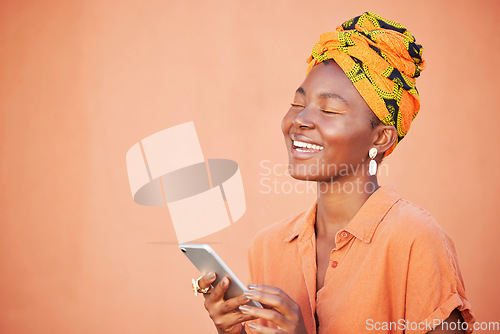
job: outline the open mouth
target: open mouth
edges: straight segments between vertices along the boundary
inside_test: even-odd
[[[316,153],[321,151],[325,148],[323,146],[315,144],[303,142],[301,141],[293,140],[292,143],[292,148],[299,152],[312,153]]]

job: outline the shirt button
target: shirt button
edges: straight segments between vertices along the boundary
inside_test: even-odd
[[[347,238],[348,237],[348,233],[344,231],[344,232],[341,233],[341,237],[343,238]]]
[[[338,263],[337,261],[333,261],[331,264],[332,267],[335,268],[337,267]]]

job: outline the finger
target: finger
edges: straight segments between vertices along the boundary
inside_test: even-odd
[[[273,323],[281,328],[286,328],[291,327],[291,322],[285,316],[273,309],[265,309],[251,306],[247,305],[243,305],[239,307],[239,308],[242,313],[248,315],[267,320]]]
[[[210,287],[211,283],[216,279],[216,274],[213,272],[209,272],[200,279],[198,283],[199,287],[202,289],[209,287]]]
[[[236,328],[240,328],[240,331],[235,332],[239,334],[241,330],[240,324],[247,321],[256,319],[255,317],[247,314],[243,314],[241,311],[236,311],[222,314],[212,319],[217,328],[221,329],[226,332],[231,333]]]
[[[213,289],[213,287],[211,284],[215,281],[216,277],[216,273],[212,272],[210,272],[201,277],[198,283],[198,284],[201,290],[202,289],[209,287],[210,288],[208,292],[207,293],[203,293],[204,298],[207,299]]]
[[[284,316],[291,319],[293,321],[297,320],[298,314],[301,311],[297,304],[290,299],[291,303],[284,296],[280,295],[271,294],[266,292],[253,290],[248,290],[243,293],[250,299],[258,302],[274,309],[280,313]]]
[[[211,303],[219,301],[223,301],[223,297],[229,286],[229,279],[228,277],[224,277],[215,287],[206,299],[207,302],[211,302]]]
[[[249,302],[250,300],[247,296],[243,294],[243,295],[229,299],[223,302],[220,306],[222,313],[228,313],[233,311],[240,312],[238,308],[240,306],[245,304]]]
[[[263,326],[259,324],[253,323],[249,323],[247,326],[252,329],[253,332],[264,334],[284,334],[287,333],[283,330],[279,329],[275,329]]]
[[[274,295],[279,296],[290,305],[290,307],[296,305],[295,301],[290,297],[282,290],[276,287],[272,286],[256,284],[252,284],[248,286],[250,290],[254,291],[258,291]]]
[[[258,319],[254,316],[249,314],[245,314],[239,311],[235,312],[232,312],[225,314],[221,317],[221,323],[223,323],[226,328],[230,328],[231,326],[235,326],[241,323],[248,321]]]

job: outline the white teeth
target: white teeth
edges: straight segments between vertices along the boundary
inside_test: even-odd
[[[304,148],[318,150],[323,150],[323,147],[319,145],[308,143],[303,142],[299,141],[293,141],[293,145],[296,147],[300,148]],[[296,149],[299,151],[302,152],[306,152],[308,151]]]
[[[296,141],[294,141],[293,144],[297,147],[304,147],[308,144],[302,142]]]

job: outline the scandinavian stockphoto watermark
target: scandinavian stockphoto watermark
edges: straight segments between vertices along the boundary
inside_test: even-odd
[[[439,319],[435,319],[431,321],[427,320],[420,322],[414,322],[400,318],[398,321],[386,322],[378,322],[372,319],[366,319],[366,329],[370,331],[423,331],[428,332],[440,325],[443,330],[448,331],[453,331],[460,330],[467,331],[469,324],[466,322],[458,320],[457,322],[443,322]],[[474,322],[473,326],[473,330],[479,330],[496,331],[500,330],[500,322]]]
[[[368,175],[368,166],[364,164],[327,164],[320,161],[309,164],[292,164],[274,163],[270,160],[262,160],[259,165],[261,169],[259,176],[260,193],[265,194],[285,194],[296,193],[300,194],[321,192],[323,191],[330,192],[334,191],[348,193],[372,193],[375,189],[374,183],[363,183],[355,176],[351,182],[328,181],[319,181],[319,183],[329,183],[330,187],[318,187],[318,182],[310,182],[298,181],[292,178],[292,175],[296,175],[307,176],[308,180],[324,179],[326,175],[339,177]],[[388,175],[388,164],[379,164],[377,175]]]

